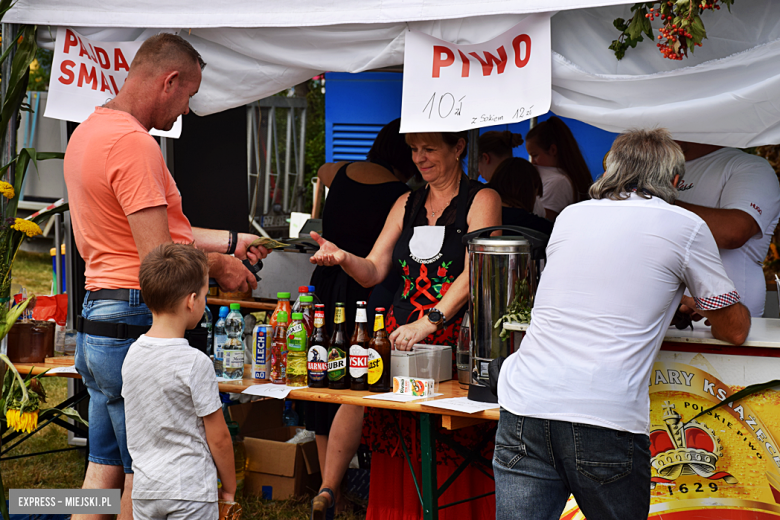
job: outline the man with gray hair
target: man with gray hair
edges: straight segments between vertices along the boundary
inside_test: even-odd
[[[547,247],[547,263],[536,295],[530,326],[518,352],[507,358],[500,372],[498,395],[501,410],[493,461],[498,519],[558,519],[572,493],[586,518],[626,520],[647,518],[650,503],[649,400],[647,385],[655,357],[686,286],[694,297],[683,300],[711,321],[714,337],[738,345],[748,336],[750,316],[723,268],[713,236],[701,217],[673,205],[677,192],[675,187],[684,168],[684,154],[665,129],[629,131],[617,137],[606,160],[606,172],[590,189],[591,200],[567,207],[559,216]]]

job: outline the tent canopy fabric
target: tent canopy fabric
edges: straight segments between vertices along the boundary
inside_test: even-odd
[[[572,9],[586,2],[537,0],[484,2],[439,0],[431,1],[383,1],[295,2],[284,12],[298,11],[299,24],[282,27],[282,4],[274,2],[251,4],[247,2],[216,3],[172,1],[164,9],[144,1],[109,0],[98,9],[90,0],[72,0],[67,3],[69,16],[51,14],[64,9],[60,0],[20,0],[6,16],[8,22],[67,25],[89,37],[105,41],[142,40],[162,30],[177,30],[197,48],[207,63],[200,92],[191,100],[194,113],[205,115],[236,107],[281,91],[325,71],[358,72],[403,64],[405,32],[412,29],[458,44],[482,43],[508,30],[535,9],[561,9],[552,18],[552,110],[559,115],[574,118],[614,133],[636,127],[667,127],[680,140],[741,147],[780,143],[780,10],[773,1],[740,0],[728,11],[702,15],[709,37],[694,55],[682,61],[665,60],[649,40],[628,51],[625,58],[618,62],[607,46],[618,35],[611,22],[616,17],[630,18],[630,4]],[[156,21],[137,27],[102,12],[108,4]],[[207,20],[218,8],[247,22],[240,27],[227,27],[224,19]],[[172,23],[169,12],[200,17],[201,24]],[[336,23],[333,15],[345,12],[349,5],[356,11],[340,18],[355,23]],[[253,27],[260,10],[269,8],[264,26]],[[39,37],[45,46],[56,31],[40,30]],[[431,18],[434,6],[440,11],[436,20]],[[607,1],[588,3],[603,6]]]

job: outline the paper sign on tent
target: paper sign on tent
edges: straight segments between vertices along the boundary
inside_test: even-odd
[[[115,97],[123,85],[133,58],[143,42],[139,41],[127,42],[102,42],[90,39],[69,28],[59,27],[57,31],[45,117],[80,123],[87,119],[97,106],[101,106]],[[149,133],[156,136],[178,138],[181,133],[182,124],[179,116],[171,130],[165,131],[154,129]]]
[[[548,112],[551,104],[551,43],[549,14],[536,14],[528,16],[510,30],[487,42],[471,45],[456,45],[419,32],[411,31],[406,33],[403,83],[401,132],[459,131],[502,124],[517,123]]]

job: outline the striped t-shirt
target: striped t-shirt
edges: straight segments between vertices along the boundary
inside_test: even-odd
[[[217,481],[217,470],[207,443],[203,418],[221,409],[218,387],[212,363],[206,355],[189,345],[186,339],[161,339],[142,335],[130,348],[123,364],[122,371],[128,449],[133,461],[134,477],[132,499],[165,499],[213,502],[218,500]]]

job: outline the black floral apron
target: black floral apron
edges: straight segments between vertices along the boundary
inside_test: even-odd
[[[467,177],[462,175],[456,202],[456,217],[454,223],[446,226],[412,226],[425,206],[428,194],[404,223],[403,229],[393,251],[393,267],[400,272],[403,282],[395,296],[394,303],[388,322],[388,328],[393,329],[400,325],[413,322],[425,316],[428,310],[436,306],[458,276],[463,272],[464,266],[465,249],[461,241],[468,228],[467,220],[469,185]],[[454,316],[446,316],[448,324],[462,317],[465,310],[465,306]]]

